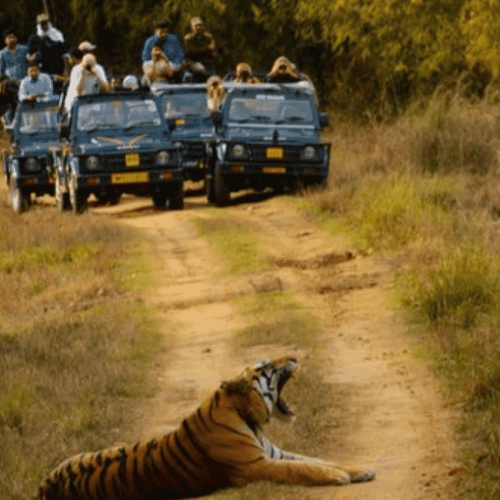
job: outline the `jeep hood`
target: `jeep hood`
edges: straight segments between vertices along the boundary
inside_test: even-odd
[[[43,141],[37,142],[35,143],[31,142],[27,144],[22,143],[16,145],[21,154],[25,156],[38,156],[47,154],[49,148],[58,148],[60,144],[56,136],[52,138],[48,138]]]
[[[109,153],[119,151],[145,149],[145,150],[160,149],[166,147],[165,142],[165,138],[158,135],[145,132],[139,134],[123,135],[105,133],[108,131],[102,131],[91,136],[83,138],[77,144],[81,151],[85,154]]]
[[[280,126],[252,127],[236,126],[238,127],[229,127],[224,130],[224,139],[232,141],[263,141],[265,142],[272,141],[276,130],[279,142],[321,142],[318,132],[315,128],[287,127]]]

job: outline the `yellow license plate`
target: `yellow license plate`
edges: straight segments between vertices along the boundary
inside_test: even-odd
[[[140,165],[140,155],[136,153],[130,153],[125,155],[125,163],[126,167],[136,167]]]
[[[266,158],[269,159],[282,159],[283,157],[283,148],[274,148],[270,147],[266,149]]]
[[[135,172],[133,173],[119,173],[111,174],[111,184],[115,184],[138,183],[149,182],[149,172]]]
[[[263,167],[263,171],[264,173],[273,174],[282,174],[286,173],[286,167]]]

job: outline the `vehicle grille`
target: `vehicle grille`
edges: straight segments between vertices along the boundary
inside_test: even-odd
[[[283,158],[279,159],[270,159],[266,158],[266,149],[269,147],[275,147],[274,145],[264,146],[257,146],[253,145],[249,148],[251,153],[251,159],[254,161],[269,162],[269,161],[282,163],[287,162],[296,162],[300,161],[300,153],[302,148],[290,146],[283,147],[284,153]]]
[[[131,170],[131,168],[125,166],[125,154],[119,155],[105,155],[101,156],[101,160],[105,166],[105,168],[113,171],[120,170]],[[155,153],[140,153],[140,168],[149,167],[155,167]]]
[[[203,158],[205,155],[204,144],[201,142],[184,142],[183,145],[184,146],[183,153],[183,157],[188,157]]]

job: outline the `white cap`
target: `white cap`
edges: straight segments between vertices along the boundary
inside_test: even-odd
[[[87,41],[86,41],[79,43],[78,49],[83,52],[87,51],[91,51],[97,48],[96,47],[96,46]]]

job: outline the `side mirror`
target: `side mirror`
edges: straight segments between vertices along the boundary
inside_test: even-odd
[[[329,117],[327,113],[325,112],[320,112],[319,117],[319,119],[320,127],[323,128],[329,125]]]
[[[215,110],[211,112],[210,116],[213,122],[214,126],[219,127],[222,123],[223,116],[221,111],[217,110]]]

